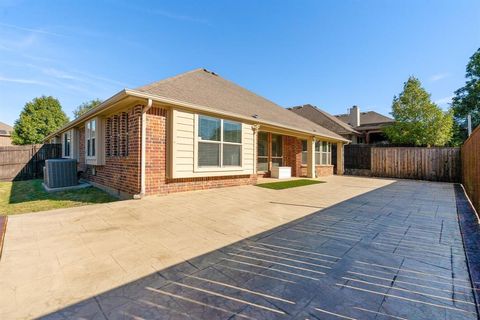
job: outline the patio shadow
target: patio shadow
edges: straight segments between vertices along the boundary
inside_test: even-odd
[[[41,319],[95,318],[100,319],[135,318],[144,319],[319,319],[325,317],[339,317],[347,319],[372,319],[378,317],[432,319],[457,316],[463,319],[477,319],[476,305],[466,266],[465,254],[460,245],[462,241],[457,220],[455,197],[452,184],[411,181],[399,181],[355,197],[288,223],[149,275],[44,316]],[[454,292],[448,291],[455,282]]]

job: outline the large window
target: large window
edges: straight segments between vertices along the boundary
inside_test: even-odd
[[[64,152],[63,156],[66,157],[70,157],[71,155],[71,145],[72,135],[71,131],[68,131],[64,133],[64,139],[63,148]]]
[[[95,119],[94,119],[87,122],[86,127],[85,133],[86,137],[86,141],[87,157],[95,157],[96,155],[96,129],[97,125]]]
[[[204,116],[198,116],[198,167],[241,167],[242,139],[242,127],[241,123],[215,118]]]
[[[315,165],[330,165],[331,163],[331,143],[324,141],[316,141],[315,144]],[[302,144],[302,165],[306,165],[307,164],[308,154],[307,141],[303,139]]]
[[[268,171],[268,133],[264,132],[259,132],[258,134],[257,155],[258,160],[257,169],[259,171]]]

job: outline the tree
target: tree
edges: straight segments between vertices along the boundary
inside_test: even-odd
[[[27,102],[19,118],[15,123],[12,135],[12,142],[19,145],[42,143],[45,137],[54,132],[67,123],[69,120],[63,111],[61,106],[58,100],[50,96],[42,96],[38,98],[34,98],[31,102]]]
[[[88,111],[101,104],[103,102],[99,99],[95,99],[90,101],[85,102],[80,105],[73,111],[74,115],[74,118],[78,118],[79,117]]]
[[[394,97],[392,107],[392,114],[395,120],[394,124],[387,127],[384,130],[389,139],[392,143],[407,144],[411,144],[419,146],[442,146],[446,144],[451,140],[452,134],[453,119],[451,111],[445,112],[430,100],[430,94],[425,91],[421,86],[421,82],[415,77],[411,77],[404,84],[403,92]]]
[[[461,143],[467,138],[466,121],[467,115],[471,113],[472,119],[472,127],[474,128],[480,124],[480,48],[471,56],[466,68],[466,81],[465,86],[455,91],[455,95],[452,100],[452,105],[455,121],[454,139],[457,144]]]

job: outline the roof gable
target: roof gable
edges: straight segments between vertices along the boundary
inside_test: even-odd
[[[0,135],[9,136],[10,136],[13,131],[13,127],[12,127],[9,125],[2,122],[0,122]]]
[[[358,133],[348,124],[343,122],[327,112],[317,107],[310,104],[289,108],[289,110],[310,120],[338,134],[347,134]]]

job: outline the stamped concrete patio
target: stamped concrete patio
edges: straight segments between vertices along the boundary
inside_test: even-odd
[[[457,219],[455,193],[453,184],[333,176],[327,179],[328,183],[278,191],[248,186],[187,193],[71,209],[10,217],[0,269],[0,319],[32,318],[42,316],[53,319],[153,319],[440,319],[477,319],[477,312]]]

